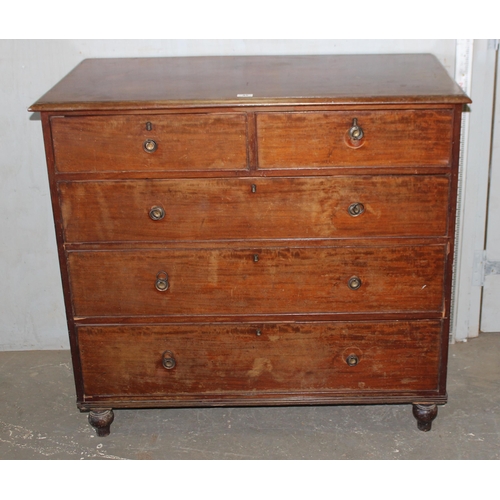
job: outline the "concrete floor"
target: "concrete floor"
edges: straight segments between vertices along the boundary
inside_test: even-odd
[[[80,413],[76,407],[69,351],[0,352],[0,460],[54,460],[103,459],[144,460],[153,459],[170,460],[309,459],[326,460],[379,459],[448,459],[491,460],[500,458],[500,334],[481,334],[479,338],[450,346],[448,404],[442,406],[430,432],[425,433],[418,430],[409,405],[302,407],[133,410],[116,410],[110,437],[98,438],[87,422],[87,414]]]

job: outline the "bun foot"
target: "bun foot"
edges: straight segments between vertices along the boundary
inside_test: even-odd
[[[413,403],[413,414],[417,421],[417,425],[419,430],[426,432],[431,430],[432,425],[432,421],[436,418],[438,411],[437,404],[429,404]]]
[[[95,430],[98,437],[104,437],[110,435],[110,426],[114,419],[114,414],[112,409],[104,409],[102,410],[94,410],[90,411],[88,418],[89,423]]]

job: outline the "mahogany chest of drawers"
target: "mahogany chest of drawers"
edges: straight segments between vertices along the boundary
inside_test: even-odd
[[[460,126],[463,103],[470,102],[433,56],[427,55],[209,57],[85,60],[29,109],[41,113],[78,403],[99,435],[108,435],[114,409],[129,408],[243,405],[362,404],[411,403],[420,430],[429,430],[439,405],[446,402],[446,375]]]

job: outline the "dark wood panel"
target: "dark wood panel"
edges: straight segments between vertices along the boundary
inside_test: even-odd
[[[397,111],[350,111],[295,113],[257,113],[257,128],[259,168],[265,169],[294,167],[299,168],[361,166],[377,167],[400,166],[449,166],[451,155],[453,114],[452,110],[401,110]],[[364,134],[360,141],[354,142],[349,139],[348,133],[355,117]]]
[[[348,312],[400,312],[443,311],[443,276],[445,261],[445,247],[441,245],[429,246],[349,247],[311,248],[306,247],[193,250],[91,251],[69,252],[68,258],[75,316],[111,316],[233,314],[264,314]],[[161,292],[155,288],[158,272],[168,273],[169,290]],[[358,290],[351,290],[347,285],[352,276],[358,276],[363,284]]]
[[[69,117],[52,117],[51,123],[55,156],[55,167],[58,172],[104,172],[111,171],[124,172],[142,170],[158,171],[171,170],[177,171],[247,169],[247,130],[245,114],[180,114],[178,115],[128,115]],[[145,152],[144,145],[146,140],[156,141],[157,149],[153,152]],[[149,121],[151,130],[146,129]]]
[[[387,55],[339,55],[202,57],[90,59],[84,60],[75,69],[31,107],[31,111],[68,111],[73,110],[140,109],[169,107],[220,106],[307,103],[335,104],[360,103],[470,102],[434,56],[429,54]]]
[[[370,391],[386,391],[399,392],[437,389],[439,362],[439,344],[441,325],[440,321],[402,322],[353,323],[311,323],[247,325],[195,325],[80,327],[78,333],[82,363],[85,393],[93,396],[126,395],[130,396],[155,395],[175,400],[188,394],[219,397],[240,392],[241,397],[280,391],[289,391],[297,397],[312,391],[366,393]],[[167,370],[163,365],[164,357],[175,361],[175,366]],[[354,367],[346,364],[349,356],[357,363]]]
[[[73,302],[70,290],[68,268],[66,262],[66,255],[64,245],[64,233],[61,221],[62,217],[58,194],[57,184],[54,172],[54,160],[50,122],[49,116],[45,113],[41,113],[41,117],[48,175],[52,208],[57,249],[65,310],[66,322],[68,330],[73,372],[77,397],[80,401],[83,396],[83,387],[82,383],[80,359],[74,325],[73,308],[72,306]]]
[[[444,176],[435,177],[425,176],[375,177],[339,177],[256,179],[216,179],[192,180],[59,183],[66,242],[144,241],[248,239],[323,238],[405,236],[444,236],[447,230],[447,206],[449,179]],[[163,219],[153,220],[149,214],[153,206],[162,211]]]

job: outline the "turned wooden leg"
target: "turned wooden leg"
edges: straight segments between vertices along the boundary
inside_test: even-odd
[[[432,421],[436,418],[438,411],[437,404],[413,403],[413,414],[417,421],[417,425],[419,430],[426,432],[431,430],[432,425]]]
[[[90,411],[88,418],[89,423],[95,430],[98,437],[104,437],[110,435],[110,426],[114,419],[114,414],[112,409],[97,409]]]

